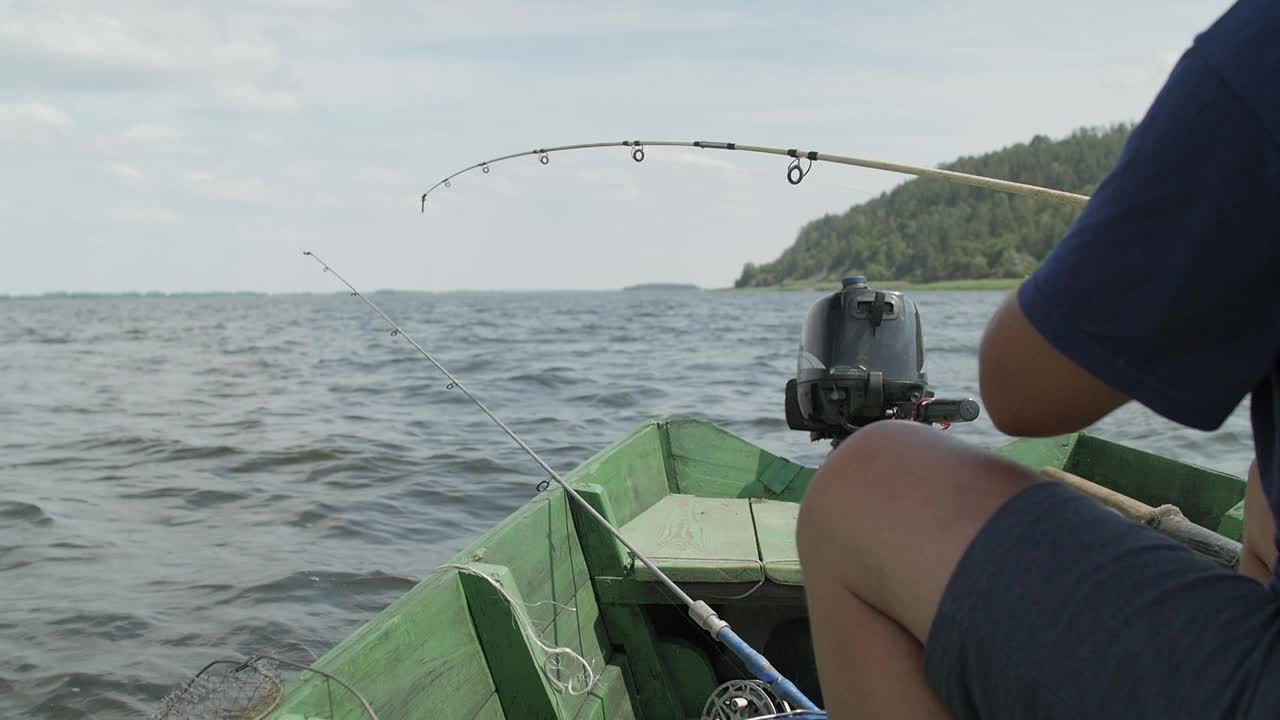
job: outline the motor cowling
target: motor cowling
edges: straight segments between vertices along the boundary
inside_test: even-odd
[[[796,377],[786,384],[786,415],[789,428],[811,432],[811,439],[831,438],[837,442],[872,422],[892,418],[938,422],[971,420],[977,417],[977,404],[972,400],[942,401],[930,412],[921,412],[935,401],[927,380],[921,320],[916,303],[901,292],[873,289],[862,276],[846,278],[840,290],[814,303],[802,328]]]

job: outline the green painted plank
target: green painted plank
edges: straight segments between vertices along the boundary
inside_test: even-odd
[[[625,523],[650,507],[670,491],[662,437],[658,425],[650,422],[623,440],[598,454],[571,472],[565,479],[575,487],[590,484],[602,488],[615,515],[611,518],[615,525]]]
[[[576,504],[572,509],[587,564],[593,576],[607,575],[612,576],[621,575],[629,564],[626,551],[614,537],[611,532]],[[574,487],[583,499],[612,525],[617,525],[616,517],[605,488],[594,484],[579,484]]]
[[[475,718],[496,690],[471,622],[468,607],[455,571],[445,569],[428,577],[315,663],[316,667],[342,678],[365,696],[383,720],[410,720],[446,717]],[[325,678],[303,672],[291,683],[275,715],[298,714],[320,715],[335,720],[356,720],[365,716],[357,702],[344,702],[340,689],[333,692],[338,711],[331,718]]]
[[[562,489],[554,488],[540,495],[462,553],[463,559],[471,563],[480,558],[494,564],[505,564],[527,607],[526,612],[539,636],[549,645],[567,647],[581,655],[596,667],[603,667],[608,656],[610,644],[595,596],[570,501]],[[585,696],[569,697],[559,706],[562,718],[575,715]],[[598,532],[602,530],[593,519],[584,518]]]
[[[761,579],[762,575],[749,502],[745,499],[708,498],[679,494],[667,496],[621,528],[623,535],[675,581],[733,582]],[[656,579],[646,566],[636,563],[633,572],[638,579]]]
[[[773,582],[791,585],[804,585],[796,542],[796,526],[799,510],[797,503],[757,499],[750,502],[761,560],[764,564],[766,578]]]
[[[674,695],[681,706],[684,717],[699,718],[709,696],[719,684],[714,667],[703,646],[687,637],[675,635],[663,635],[656,642],[658,652],[672,682]]]
[[[1045,438],[1021,438],[1008,443],[996,449],[995,453],[1025,466],[1037,472],[1044,467],[1052,467],[1065,470],[1079,437],[1078,433]]]
[[[494,580],[510,595],[514,605],[505,598],[484,578],[468,573],[460,573],[459,578],[466,596],[472,619],[502,705],[520,711],[520,716],[536,720],[560,720],[569,716],[558,711],[559,695],[551,686],[542,670],[545,654],[526,633],[534,631],[526,615],[518,586],[509,569],[504,566],[470,562],[470,567]]]
[[[506,707],[520,708],[520,717],[541,718],[569,718],[577,716],[589,696],[562,694],[551,686],[542,670],[546,655],[542,649],[532,645],[524,633],[517,631],[509,606],[484,579],[463,574],[462,579],[480,640],[488,659],[498,693]],[[534,631],[542,642],[548,646],[572,650],[584,658],[597,673],[605,666],[608,640],[593,589],[589,583],[583,586],[570,603],[554,605],[556,617],[544,627],[535,627]],[[473,567],[499,580],[518,603],[523,601],[508,568],[475,563]],[[581,671],[577,663],[569,662],[564,665],[564,672],[555,676],[561,683],[580,682],[572,677]]]
[[[536,627],[541,629],[551,622],[556,612],[556,605],[570,604],[582,586],[589,581],[590,574],[570,509],[570,501],[562,489],[554,488],[539,495],[459,554],[463,562],[481,562],[509,567],[525,601],[531,605],[528,612]]]
[[[1243,480],[1226,474],[1181,462],[1081,433],[1053,438],[1018,439],[995,451],[1036,471],[1047,466],[1058,467],[1154,506],[1169,504],[1177,505],[1190,520],[1238,541],[1240,529],[1231,511],[1243,498]]]
[[[539,631],[539,636],[547,645],[569,648],[586,659],[597,673],[604,667],[612,652],[599,605],[592,585],[588,583],[579,592],[572,603],[563,608],[559,608],[554,622]],[[587,695],[563,697],[560,704],[562,715],[567,718],[579,714],[581,705],[588,699]],[[568,682],[569,678],[567,673],[560,678],[562,682]]]
[[[670,434],[667,421],[660,421],[656,423],[659,430],[659,438],[664,470],[667,482],[667,494],[680,492],[678,486],[673,469],[674,465],[671,453],[670,438]]]
[[[684,717],[672,693],[671,685],[654,643],[655,632],[647,616],[641,608],[635,606],[613,605],[606,604],[603,609],[604,616],[610,637],[623,648],[635,689],[635,696],[646,720],[679,720]],[[654,587],[655,583],[643,583]]]
[[[666,676],[653,644],[652,628],[645,615],[636,608],[605,604],[600,608],[609,639],[629,658],[633,681],[646,719],[680,718],[671,695]],[[573,509],[575,522],[578,528],[587,562],[594,576],[607,575],[621,575],[625,566],[620,544],[609,532],[575,505]],[[574,485],[586,501],[608,520],[615,518],[608,496],[603,487],[594,484],[582,483]]]
[[[680,492],[707,497],[783,497],[787,499],[799,499],[812,476],[812,470],[770,453],[709,423],[679,418],[672,418],[667,421],[671,458],[677,486]]]
[[[634,720],[638,717],[621,667],[615,664],[610,664],[604,667],[596,686],[591,693],[584,695],[585,701],[578,713],[574,716],[574,720]]]
[[[1181,462],[1098,438],[1081,434],[1066,470],[1151,505],[1172,504],[1178,506],[1190,521],[1211,529],[1218,528],[1224,515],[1244,498],[1245,480],[1228,474]]]
[[[807,468],[780,457],[761,471],[758,480],[763,485],[774,495],[783,495],[789,486],[807,470]]]
[[[773,499],[784,501],[799,502],[803,497],[818,469],[799,465],[799,469],[788,484],[785,490],[777,494]]]
[[[499,698],[495,693],[490,699],[480,710],[474,717],[473,720],[506,720]]]
[[[802,586],[755,582],[733,583],[703,583],[691,582],[681,583],[682,588],[693,597],[713,602],[720,598],[731,598],[734,606],[759,605],[775,605],[802,606],[806,603]],[[668,605],[681,604],[659,583],[631,578],[601,576],[594,579],[597,595],[604,606],[629,605]]]
[[[1238,504],[1234,506],[1224,514],[1220,523],[1217,529],[1218,533],[1239,542],[1243,542],[1244,518],[1244,502],[1242,499]]]
[[[647,720],[643,704],[640,701],[630,663],[626,653],[620,651],[614,653],[611,659],[611,664],[619,668],[622,681],[626,696],[626,702],[634,716],[635,720]]]

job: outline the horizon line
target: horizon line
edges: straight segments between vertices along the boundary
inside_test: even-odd
[[[0,293],[0,300],[168,297],[255,296],[279,296],[308,295],[313,296],[350,295],[350,291],[340,290],[311,291],[307,290],[285,290],[279,291],[257,290],[179,290],[173,291],[153,290],[97,291],[52,290],[34,293]],[[691,283],[640,283],[621,287],[577,288],[461,288],[434,290],[422,289],[380,288],[361,292],[367,295],[383,293],[427,294],[498,293],[562,293],[623,292],[649,289],[710,290],[731,289],[733,286],[719,287],[704,287]]]

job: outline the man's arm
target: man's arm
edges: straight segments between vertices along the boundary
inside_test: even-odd
[[[988,415],[999,431],[1016,436],[1048,436],[1072,432],[1085,428],[1129,400],[1126,396],[1106,385],[1054,349],[1029,323],[1019,306],[1016,291],[1007,297],[988,325],[979,347],[979,378],[981,395]]]
[[[980,350],[980,385],[988,413],[998,428],[1010,434],[1044,436],[1083,429],[1130,399],[1175,422],[1202,430],[1215,430],[1270,370],[1280,350],[1280,283],[1280,212],[1275,199],[1280,183],[1280,147],[1271,131],[1195,47],[1184,55],[1141,123],[1132,131],[1116,163],[1069,230],[1038,269],[1007,299],[990,323]]]

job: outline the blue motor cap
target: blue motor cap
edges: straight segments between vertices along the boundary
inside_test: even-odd
[[[867,278],[864,276],[850,276],[842,279],[842,287],[859,286],[865,287],[867,284]]]

